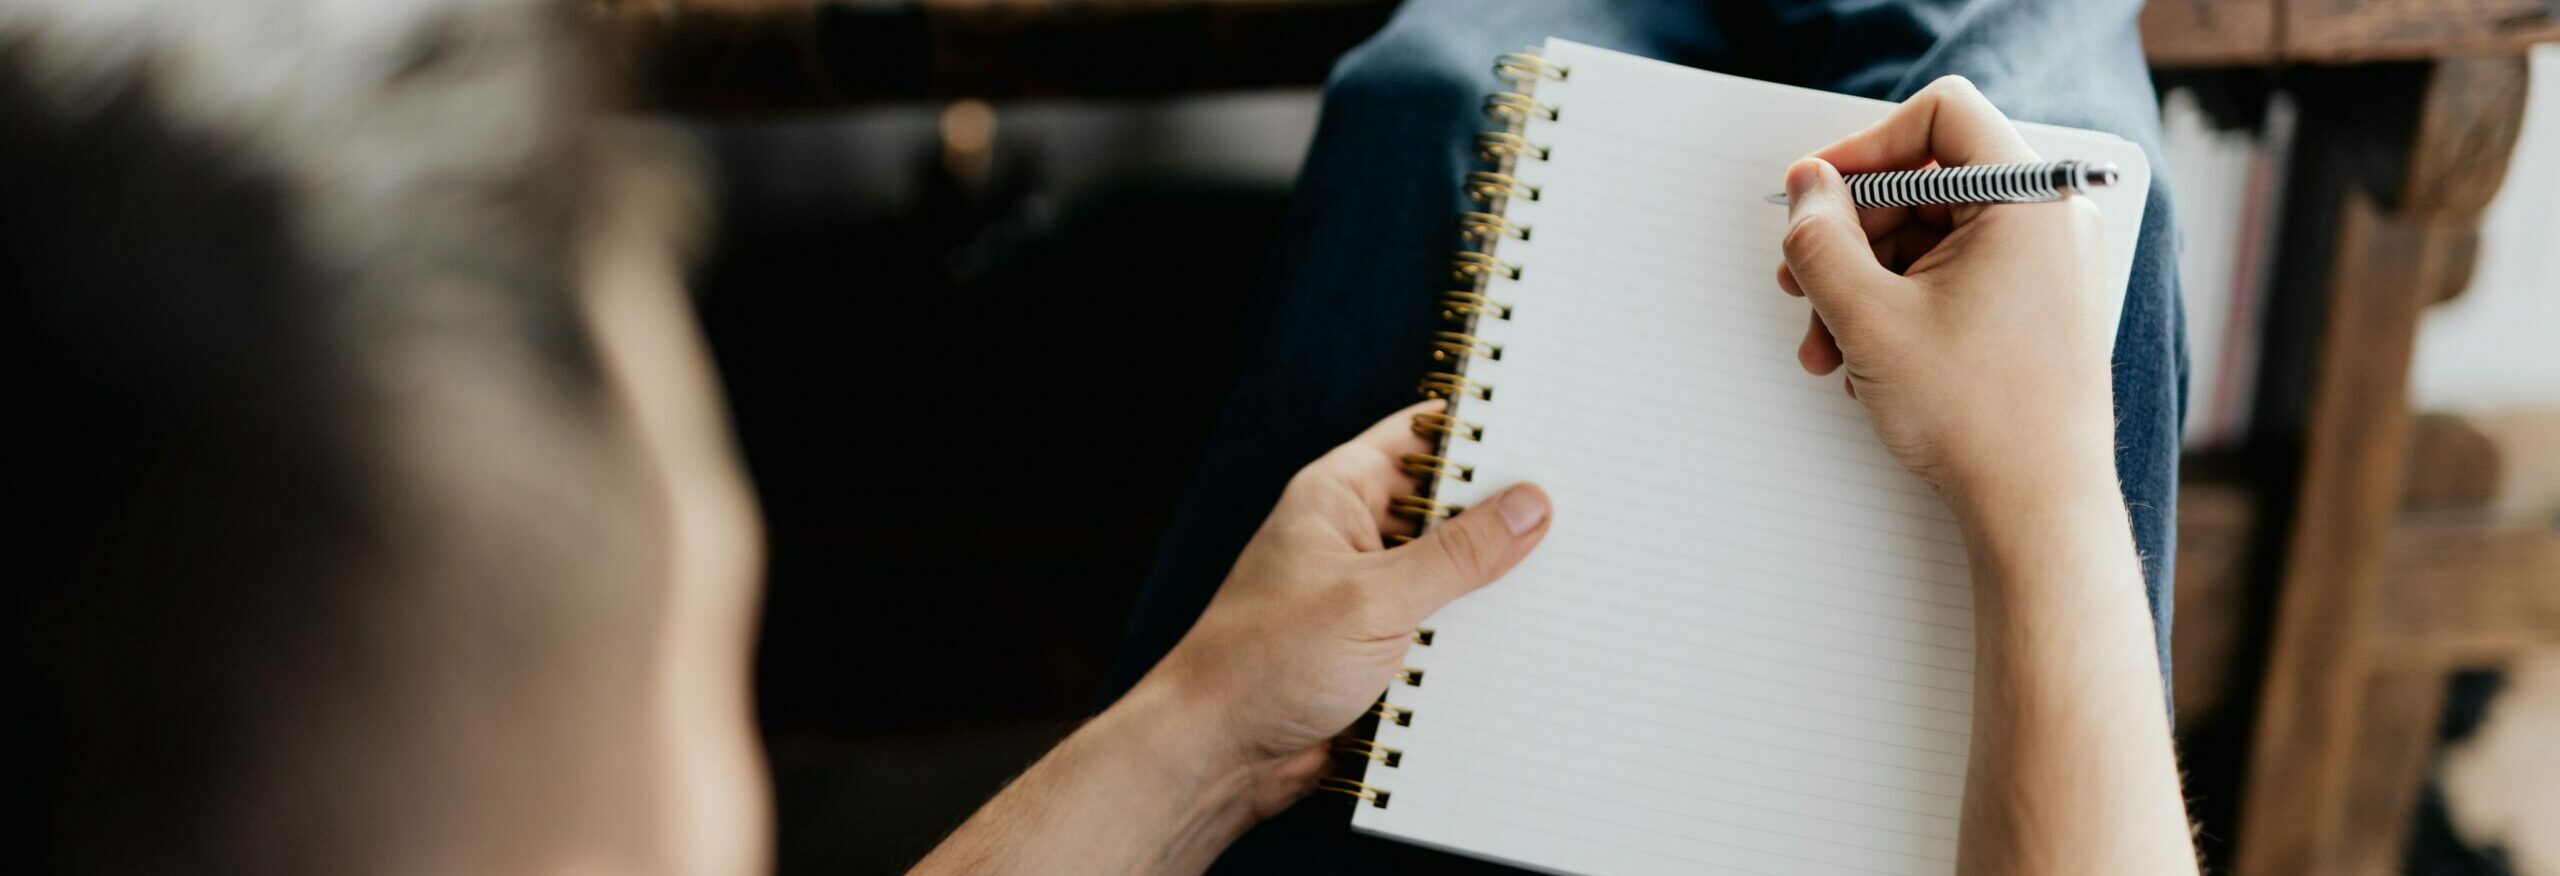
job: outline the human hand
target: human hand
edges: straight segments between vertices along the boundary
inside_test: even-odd
[[[1846,363],[1848,390],[1863,403],[1879,436],[1901,463],[1936,486],[1963,515],[1968,497],[2009,492],[2011,485],[2061,483],[2114,489],[2112,405],[2099,213],[2085,197],[2040,204],[1971,205],[1855,210],[1839,174],[2039,160],[2011,123],[1966,80],[1948,76],[1930,84],[1878,124],[1821,149],[1787,169],[1786,188],[1793,204],[1778,280],[1784,291],[1809,298],[1815,314],[1798,354],[1806,371],[1827,375]]]
[[[1548,530],[1548,496],[1535,485],[1518,485],[1438,525],[1410,544],[1387,549],[1381,531],[1406,531],[1410,524],[1388,513],[1392,497],[1410,492],[1412,481],[1399,464],[1405,454],[1429,452],[1431,446],[1408,427],[1411,414],[1440,405],[1429,402],[1395,414],[1301,470],[1238,560],[1200,620],[1139,687],[1167,687],[1208,736],[1224,743],[1215,749],[1254,776],[1248,793],[1257,816],[1267,817],[1307,793],[1328,767],[1327,742],[1367,712],[1401,667],[1417,624],[1457,597],[1497,579],[1524,558]]]

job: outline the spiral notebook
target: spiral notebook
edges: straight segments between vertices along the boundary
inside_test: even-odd
[[[1537,52],[1501,56],[1486,114],[1498,123],[1475,141],[1486,166],[1463,181],[1477,208],[1458,217],[1461,240],[1438,300],[1448,322],[1421,390],[1453,405],[1415,422],[1439,447],[1405,461],[1422,487],[1395,507],[1427,523],[1526,479],[1551,491],[1557,512],[1544,544],[1514,573],[1442,610],[1416,635],[1405,670],[1373,711],[1374,734],[1342,744],[1349,770],[1324,785],[1355,798],[1353,829],[1535,869],[1570,874],[1952,873],[1969,740],[1973,637],[1967,564],[1958,533],[1936,496],[1888,457],[1838,377],[1808,377],[1794,362],[1809,307],[1774,288],[1786,209],[1765,203],[1792,159],[1883,117],[1889,104],[1697,71],[1556,39]],[[2110,286],[2120,307],[2150,175],[2141,149],[2108,134],[2025,125],[2040,155],[2116,162],[2125,179],[2094,196],[2107,221]]]

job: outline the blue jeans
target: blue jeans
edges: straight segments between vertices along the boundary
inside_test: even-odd
[[[2185,347],[2176,276],[2177,243],[2158,150],[2158,109],[2134,28],[2140,0],[2081,0],[2069,4],[2019,0],[1730,0],[1408,0],[1380,33],[1341,59],[1327,85],[1320,127],[1298,183],[1295,205],[1250,315],[1255,329],[1243,371],[1135,612],[1108,694],[1115,696],[1157,662],[1198,616],[1293,471],[1410,401],[1438,322],[1432,293],[1457,238],[1453,218],[1469,206],[1458,184],[1477,165],[1471,136],[1487,127],[1477,106],[1499,83],[1489,74],[1492,57],[1557,37],[1739,75],[1898,101],[1942,74],[1964,74],[2014,118],[2108,131],[2140,143],[2153,157],[2153,184],[2113,356],[2119,474],[2140,552],[2166,680],[2176,456],[2184,392]],[[1502,868],[1349,833],[1341,799],[1321,795],[1246,835],[1219,864],[1221,872],[1499,872]]]

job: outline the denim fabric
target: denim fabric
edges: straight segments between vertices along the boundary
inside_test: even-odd
[[[1381,32],[1340,60],[1328,84],[1318,133],[1302,171],[1291,216],[1250,316],[1257,329],[1244,368],[1140,600],[1108,693],[1115,697],[1164,654],[1194,621],[1293,471],[1411,400],[1438,320],[1433,300],[1447,252],[1457,244],[1453,216],[1468,207],[1458,181],[1473,168],[1472,135],[1487,128],[1478,103],[1499,84],[1490,74],[1491,58],[1556,36],[1712,70],[1886,99],[1901,99],[1940,75],[1965,74],[2014,118],[2110,131],[2141,144],[2153,157],[2153,184],[2114,355],[2119,470],[2138,545],[2166,673],[2177,442],[2184,394],[2185,349],[2175,267],[2177,247],[2158,149],[2158,112],[2134,27],[2139,0],[2051,3],[2034,0],[1742,2],[1409,0]],[[1342,798],[1321,795],[1248,834],[1219,864],[1219,873],[1500,872],[1503,868],[1347,833]]]

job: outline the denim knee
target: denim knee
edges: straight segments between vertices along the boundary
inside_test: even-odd
[[[1399,19],[1344,55],[1333,68],[1324,87],[1327,110],[1375,113],[1430,125],[1444,125],[1453,119],[1470,119],[1485,95],[1500,85],[1489,73],[1495,51],[1478,45],[1464,35]]]

